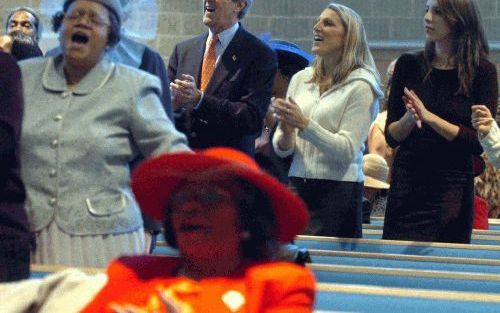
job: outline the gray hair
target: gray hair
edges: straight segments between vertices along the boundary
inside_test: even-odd
[[[240,11],[238,15],[238,19],[241,20],[246,16],[253,4],[253,1],[255,0],[232,0],[235,2],[240,1],[244,1],[246,4],[246,6]]]

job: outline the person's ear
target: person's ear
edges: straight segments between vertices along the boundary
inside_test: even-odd
[[[234,14],[235,12],[238,16],[240,12],[247,6],[247,2],[243,0],[236,2],[236,6],[234,10]]]

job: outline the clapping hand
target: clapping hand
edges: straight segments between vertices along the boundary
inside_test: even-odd
[[[175,111],[182,108],[189,109],[196,105],[200,101],[202,93],[196,86],[196,82],[193,76],[185,74],[181,74],[181,79],[176,79],[170,83],[170,87],[172,102]]]
[[[424,104],[416,94],[414,91],[409,89],[405,87],[404,92],[403,100],[407,109],[412,116],[418,128],[422,128],[422,122],[426,122],[430,120],[432,113],[426,109]]]
[[[284,132],[292,132],[296,128],[302,130],[306,128],[309,123],[309,118],[305,116],[300,108],[293,98],[289,97],[287,101],[283,99],[272,99],[272,106],[276,119],[281,122],[281,127]]]

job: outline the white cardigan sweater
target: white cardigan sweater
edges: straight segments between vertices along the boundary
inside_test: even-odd
[[[500,168],[500,130],[495,120],[494,120],[491,128],[488,134],[483,137],[479,136],[479,140],[484,150],[488,157],[490,163],[494,165],[496,168]]]
[[[287,97],[292,97],[298,104],[304,113],[310,120],[308,126],[302,131],[296,131],[294,146],[290,150],[282,151],[277,145],[283,134],[279,125],[273,139],[273,146],[276,153],[282,158],[293,154],[293,159],[289,173],[289,177],[296,177],[314,179],[324,179],[337,181],[360,182],[364,180],[362,169],[362,157],[364,149],[364,143],[367,138],[369,128],[379,110],[379,100],[383,97],[383,93],[374,75],[364,69],[358,69],[352,72],[344,82],[333,86],[320,96],[318,84],[306,83],[311,80],[313,71],[311,66],[294,75],[288,88]]]

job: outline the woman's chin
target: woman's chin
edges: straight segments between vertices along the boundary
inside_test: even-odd
[[[319,56],[321,55],[321,51],[320,47],[314,44],[313,45],[311,49],[311,53],[314,55]]]

